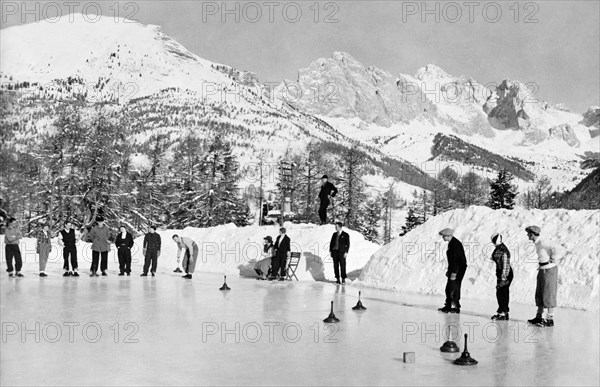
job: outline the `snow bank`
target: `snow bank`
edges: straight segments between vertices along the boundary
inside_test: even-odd
[[[182,230],[172,230],[158,231],[162,240],[162,249],[158,264],[158,272],[171,272],[177,265],[177,247],[171,236],[176,235],[189,237],[199,245],[199,255],[195,270],[199,272],[219,273],[255,277],[254,264],[260,260],[264,237],[269,235],[275,240],[278,233],[278,226],[263,226],[237,227],[231,224],[208,228],[186,228]],[[292,251],[301,252],[301,259],[296,274],[299,280],[329,280],[334,279],[332,260],[329,255],[329,242],[334,229],[334,225],[322,226],[307,224],[286,224],[287,234],[291,239]],[[347,271],[349,279],[355,279],[369,259],[381,246],[367,241],[360,233],[350,230],[345,230],[350,234],[351,246],[347,261]],[[38,271],[38,266],[34,238],[24,238],[21,243],[21,250],[24,261],[23,272]],[[79,271],[85,273],[89,271],[91,260],[91,244],[78,241],[78,250]],[[143,235],[135,239],[135,244],[132,250],[132,269],[134,275],[141,273],[144,260],[142,253]],[[47,271],[59,272],[62,268],[62,250],[54,238],[53,243],[54,248],[50,254]],[[113,273],[118,270],[118,257],[113,245],[109,255],[109,272]],[[2,261],[4,261],[4,249],[2,248]],[[3,244],[3,235],[0,241]]]
[[[600,211],[595,210],[579,211],[557,210],[495,210],[485,207],[471,207],[467,209],[454,210],[432,218],[406,235],[381,248],[366,265],[357,282],[368,286],[439,295],[444,295],[447,245],[437,233],[445,227],[455,228],[455,235],[464,245],[469,265],[462,286],[462,298],[485,299],[495,306],[495,265],[490,258],[494,247],[490,240],[492,234],[498,232],[503,235],[505,243],[511,252],[511,262],[515,275],[511,290],[511,301],[534,305],[535,285],[538,265],[534,246],[527,238],[524,227],[535,224],[541,227],[543,236],[563,246],[566,251],[564,258],[559,264],[558,305],[564,307],[597,311],[599,307],[599,268],[600,245],[598,234],[600,227]]]

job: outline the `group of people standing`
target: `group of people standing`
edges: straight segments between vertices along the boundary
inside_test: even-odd
[[[531,324],[542,327],[554,327],[553,309],[557,304],[558,272],[558,261],[563,258],[561,248],[540,238],[541,228],[536,225],[525,228],[529,240],[533,242],[537,253],[539,266],[536,281],[535,299],[537,310],[536,317],[527,321]],[[445,291],[446,296],[445,305],[437,310],[446,313],[460,313],[461,306],[460,302],[462,281],[467,269],[467,261],[462,243],[454,235],[454,230],[447,228],[439,232],[443,239],[448,242],[447,254],[448,268],[446,273],[447,281]],[[514,274],[510,261],[510,251],[503,242],[502,234],[494,233],[490,238],[495,247],[490,259],[496,264],[496,296],[498,304],[497,312],[491,320],[509,320],[510,286],[514,278]],[[543,319],[544,310],[548,311]]]
[[[271,236],[266,236],[263,240],[264,242],[262,255],[262,259],[257,262],[254,269],[258,276],[257,280],[275,280],[284,281],[287,276],[287,263],[291,255],[291,239],[287,236],[285,227],[279,228],[279,235],[274,244]],[[343,225],[340,221],[335,223],[336,230],[333,234],[330,241],[329,248],[330,255],[333,260],[334,272],[337,284],[345,285],[346,273],[346,260],[350,246],[350,239],[348,233],[342,230]]]
[[[108,276],[108,254],[113,243],[116,247],[119,264],[119,276],[131,276],[131,250],[134,245],[134,238],[125,225],[119,226],[119,231],[115,236],[106,224],[103,216],[97,216],[95,225],[89,229],[84,229],[80,238],[85,242],[91,243],[92,261],[90,268],[90,277],[99,277],[98,270],[101,276]],[[25,277],[21,272],[23,263],[19,245],[23,235],[19,229],[15,218],[8,218],[5,236],[5,251],[7,266],[8,277]],[[56,234],[59,246],[63,249],[63,277],[71,276],[78,277],[77,235],[72,222],[68,220],[64,222],[64,227]],[[161,253],[161,237],[156,231],[156,226],[151,225],[144,237],[143,246],[144,263],[142,276],[155,276],[157,268],[158,259]],[[189,238],[174,235],[173,239],[178,247],[177,262],[179,266],[181,252],[185,253],[182,265],[185,271],[184,278],[191,280],[199,251],[197,244]],[[39,277],[48,277],[45,271],[49,255],[52,250],[52,244],[51,239],[55,236],[50,230],[50,226],[46,222],[36,236],[36,252],[39,256]],[[177,267],[174,272],[181,273],[181,269]]]

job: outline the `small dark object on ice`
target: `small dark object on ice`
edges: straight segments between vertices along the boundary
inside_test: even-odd
[[[335,315],[333,311],[333,301],[331,301],[331,310],[329,315],[326,319],[322,320],[326,323],[336,323],[340,321]]]
[[[224,276],[224,283],[221,288],[218,289],[222,291],[231,290],[228,286],[226,282],[226,276]]]
[[[478,361],[472,358],[471,357],[467,349],[467,339],[468,335],[466,333],[465,335],[464,350],[460,357],[454,361],[454,364],[461,365],[474,365],[478,364]]]
[[[366,310],[367,308],[363,306],[363,305],[360,299],[361,295],[361,291],[359,291],[359,299],[356,305],[351,309],[356,310]]]

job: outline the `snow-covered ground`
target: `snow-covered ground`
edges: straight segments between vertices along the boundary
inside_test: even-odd
[[[493,210],[487,207],[471,207],[467,209],[453,210],[432,218],[422,225],[380,249],[365,267],[358,280],[364,285],[427,294],[444,294],[446,264],[446,245],[437,233],[446,227],[455,228],[455,235],[464,245],[468,263],[468,267],[462,287],[463,298],[489,300],[490,304],[495,304],[495,265],[490,258],[494,247],[490,240],[492,233],[501,233],[507,246],[511,252],[511,262],[515,275],[511,290],[511,301],[534,305],[535,281],[537,273],[537,257],[533,244],[528,240],[524,228],[530,225],[538,225],[542,230],[542,237],[563,246],[565,254],[559,265],[558,305],[564,307],[598,311],[599,307],[599,274],[600,242],[598,235],[600,228],[600,211],[594,210],[571,211],[565,210]]]

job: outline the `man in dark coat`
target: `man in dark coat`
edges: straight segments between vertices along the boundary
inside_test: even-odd
[[[119,270],[120,268],[119,276],[122,276],[126,274],[129,276],[131,272],[131,248],[133,247],[134,243],[132,234],[127,231],[125,226],[121,224],[119,232],[115,240],[115,244],[118,250],[117,249],[119,264]]]
[[[72,222],[68,220],[64,222],[64,229],[59,232],[58,244],[63,248],[63,258],[64,262],[63,267],[64,272],[63,277],[73,276],[79,276],[78,271],[77,251],[76,242],[76,235],[75,230],[72,226]],[[69,256],[72,270],[73,269],[72,273],[69,269]]]
[[[319,193],[320,205],[318,213],[320,218],[321,225],[327,224],[327,209],[330,203],[329,197],[335,197],[338,191],[336,187],[332,183],[328,181],[328,175],[323,175],[321,179],[321,188]]]
[[[144,266],[142,276],[147,276],[149,269],[151,265],[151,273],[154,277],[157,267],[157,260],[160,255],[161,249],[161,238],[159,234],[155,232],[156,230],[156,226],[152,224],[149,228],[148,233],[145,235],[143,243],[143,254],[145,258]]]
[[[454,230],[447,228],[439,232],[445,241],[449,242],[447,251],[448,267],[446,275],[448,278],[445,290],[446,297],[445,306],[437,310],[446,313],[460,313],[460,297],[462,281],[466,272],[467,264],[466,257],[462,243],[453,236]]]
[[[274,245],[275,251],[275,257],[272,261],[272,274],[269,280],[274,280],[279,272],[279,280],[283,282],[286,278],[286,260],[290,258],[291,254],[291,242],[290,238],[286,234],[286,229],[282,227],[280,229],[280,235],[278,236]]]
[[[350,239],[348,234],[344,231],[342,231],[343,224],[340,222],[336,222],[336,232],[332,236],[330,243],[330,254],[333,260],[334,270],[337,284],[340,284],[340,274],[341,276],[341,284],[345,286],[346,272],[346,260],[350,246]]]

